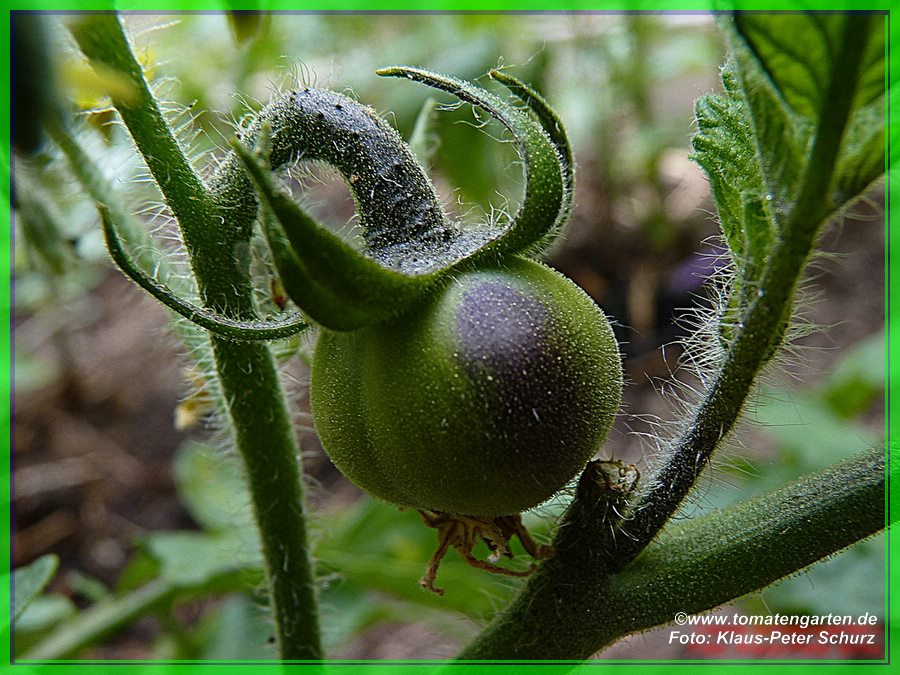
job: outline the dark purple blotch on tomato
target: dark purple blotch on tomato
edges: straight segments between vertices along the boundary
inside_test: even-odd
[[[576,346],[568,343],[544,303],[519,289],[502,283],[485,282],[466,289],[456,315],[459,361],[469,381],[472,393],[491,416],[491,427],[485,430],[488,439],[484,452],[496,455],[499,461],[513,461],[527,470],[521,473],[538,483],[545,479],[544,473],[554,465],[553,456],[564,448],[567,438],[573,438],[573,429],[586,426],[593,411],[584,406],[586,383],[575,355]]]

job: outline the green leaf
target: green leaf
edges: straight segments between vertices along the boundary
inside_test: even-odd
[[[852,346],[825,380],[820,396],[833,414],[844,420],[848,420],[869,409],[877,398],[885,389],[885,346],[884,333],[880,332]]]
[[[795,208],[821,112],[828,110],[824,96],[843,96],[853,104],[833,172],[832,191],[815,197],[829,212],[841,208],[884,170],[883,138],[884,36],[878,22],[848,24],[843,15],[738,13],[731,24],[724,24],[733,53],[722,74],[724,94],[704,97],[696,106],[698,132],[693,139],[694,157],[708,175],[716,202],[722,230],[735,264],[731,297],[723,318],[722,335],[727,341],[734,337],[732,326],[740,324],[744,309],[752,302],[771,250],[783,233]],[[844,38],[861,41],[861,70],[857,87],[839,79],[836,62]],[[780,334],[773,341],[773,349],[781,340]]]
[[[794,459],[792,471],[798,473],[816,469],[844,458],[851,452],[875,445],[879,440],[858,427],[850,425],[836,416],[818,398],[781,392],[764,392],[756,408],[754,418],[764,429],[766,434],[776,441],[781,452]],[[807,448],[815,452],[804,452]]]
[[[732,67],[726,66],[722,73],[725,95],[708,95],[698,99],[695,110],[699,132],[692,139],[693,151],[692,158],[703,168],[709,180],[718,211],[720,224],[726,242],[737,264],[744,260],[745,248],[744,205],[748,195],[764,196],[765,192],[755,145],[752,139],[752,130],[746,118],[744,105]]]
[[[159,579],[175,587],[200,587],[227,573],[245,570],[256,570],[262,568],[262,557],[258,540],[248,532],[238,532],[216,535],[193,532],[156,532],[144,538],[142,545],[160,564]]]
[[[26,634],[41,634],[45,633],[62,622],[78,614],[78,609],[72,601],[64,595],[57,593],[49,593],[37,597],[30,603],[16,620],[16,650],[18,651],[29,646],[34,641],[27,637],[23,640],[18,639]]]
[[[160,568],[160,562],[145,550],[138,548],[120,574],[115,587],[115,594],[122,595],[136,590],[158,576]]]
[[[102,601],[110,596],[110,591],[106,584],[96,578],[75,570],[70,570],[66,575],[65,579],[67,584],[71,589],[74,594],[82,597],[88,601],[94,603]]]
[[[14,618],[18,619],[27,606],[38,596],[49,583],[58,568],[59,560],[57,556],[50,554],[42,557],[25,567],[15,570],[13,577],[14,595],[13,601],[14,607]]]
[[[761,174],[764,197],[771,211],[770,216],[780,225],[793,203],[800,183],[811,126],[806,121],[792,116],[772,90],[768,83],[752,65],[747,63],[746,53],[737,49],[735,56],[741,66],[738,70],[746,116],[748,120],[755,150],[757,169]]]
[[[190,440],[181,446],[176,453],[173,470],[181,499],[195,520],[210,532],[225,532],[252,528],[253,523],[248,492],[236,457]]]
[[[803,155],[808,129],[790,118],[767,84],[749,70],[739,52],[723,69],[724,96],[704,96],[697,105],[698,134],[693,138],[694,158],[705,170],[712,186],[725,238],[739,268],[746,267],[741,275],[746,282],[758,278],[785,212],[793,202],[805,160]]]
[[[742,219],[745,263],[746,265],[744,277],[745,281],[756,280],[762,270],[763,265],[776,236],[775,228],[767,208],[766,199],[754,194],[746,192],[741,195],[742,207]]]
[[[704,170],[709,180],[717,206],[721,228],[732,257],[735,271],[728,303],[721,311],[719,333],[725,346],[733,340],[744,309],[752,301],[769,252],[777,237],[777,206],[774,189],[770,188],[760,158],[760,138],[756,135],[751,109],[741,90],[739,64],[733,60],[722,70],[725,95],[709,95],[698,100],[695,109],[699,132],[691,139],[694,150],[692,157]],[[782,137],[787,125],[777,124],[769,137],[782,152],[787,145]],[[781,158],[776,162],[770,162],[773,174],[780,177],[786,174],[791,160]],[[758,92],[753,98],[759,106],[774,106],[771,110],[778,110],[778,103]]]
[[[815,118],[824,107],[831,79],[831,72],[840,41],[844,39],[848,18],[846,13],[747,13],[736,13],[734,20],[736,30],[751,51],[778,92],[796,114],[806,118]],[[882,23],[867,40],[858,87],[852,94],[855,98],[854,107],[866,106],[883,96],[885,67],[884,60],[885,37],[882,17],[877,17]]]
[[[203,630],[202,653],[198,656],[204,660],[269,660],[277,658],[277,651],[270,639],[273,634],[271,612],[245,595],[234,595],[225,599],[214,614],[206,620]]]
[[[139,588],[120,597],[111,597],[94,605],[63,622],[41,641],[32,647],[22,656],[26,659],[45,660],[59,659],[72,656],[117,628],[128,623],[145,614],[152,608],[169,600],[172,593],[172,587],[161,580],[154,580]]]
[[[835,209],[854,197],[884,171],[885,26],[882,17],[873,15],[857,29],[858,20],[851,29],[847,13],[806,13],[788,14],[740,13],[735,16],[733,45],[738,60],[742,61],[744,77],[743,89],[747,94],[760,143],[762,167],[769,174],[773,166],[780,170],[768,177],[768,185],[797,186],[797,170],[803,166],[798,151],[805,148],[807,138],[806,127],[833,104],[835,96],[852,97],[851,112],[839,158],[835,168],[834,198],[827,202]],[[855,89],[843,91],[839,88],[828,90],[842,40],[856,40],[863,43],[860,70]],[[796,128],[791,132],[789,119],[779,115],[776,103],[767,92],[774,92],[785,103]],[[792,195],[786,192],[783,203],[789,205]]]
[[[180,496],[193,517],[211,532],[158,532],[150,534],[142,540],[142,548],[160,565],[142,574],[157,576],[177,587],[199,587],[224,574],[245,569],[260,569],[262,565],[258,537],[253,523],[248,492],[237,459],[199,443],[189,441],[179,448],[175,458],[174,470]]]
[[[885,171],[885,138],[884,125],[885,113],[883,104],[876,103],[859,110],[853,115],[846,133],[844,144],[839,158],[834,187],[836,204],[842,204],[851,200],[864,190]]]
[[[353,639],[367,629],[383,621],[401,620],[397,608],[402,603],[392,602],[380,602],[375,599],[368,589],[342,579],[335,581],[331,581],[321,593],[322,605],[328,609],[323,615],[323,642],[326,648],[326,653],[332,653],[351,643]],[[423,613],[420,606],[415,608],[419,610],[419,615],[411,621],[421,621]]]

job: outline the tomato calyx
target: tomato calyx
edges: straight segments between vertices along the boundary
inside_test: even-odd
[[[536,543],[523,524],[520,515],[489,517],[464,516],[429,510],[418,510],[423,522],[438,531],[439,545],[427,565],[426,572],[419,582],[422,588],[442,596],[445,590],[435,586],[436,576],[442,560],[452,546],[467,564],[475,568],[502,575],[527,578],[538,566],[534,562],[525,570],[513,570],[495,564],[502,557],[513,558],[509,544],[513,536],[517,537],[528,554],[537,561],[553,557],[554,547]],[[472,550],[480,538],[485,543],[491,552],[487,560],[480,560],[474,557]]]

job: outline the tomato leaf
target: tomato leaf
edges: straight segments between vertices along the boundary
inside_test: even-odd
[[[800,117],[814,119],[826,102],[833,61],[837,54],[837,46],[843,37],[848,18],[845,13],[771,13],[739,12],[733,17],[735,31],[788,106]],[[883,96],[885,65],[884,61],[885,35],[883,27],[868,36],[858,85],[855,92],[850,92],[855,98],[853,107],[858,108],[875,102]]]
[[[848,20],[847,14],[802,13],[794,14],[737,13],[734,20],[735,37],[746,47],[737,51],[739,58],[756,60],[757,69],[749,67],[745,71],[758,81],[764,77],[771,87],[744,86],[752,99],[754,92],[774,91],[785,103],[792,115],[805,121],[813,120],[822,108],[830,104],[826,97],[832,66]],[[856,195],[884,171],[884,154],[885,30],[883,22],[876,19],[867,35],[857,37],[866,41],[857,87],[842,94],[853,98],[852,111],[836,173],[835,208]],[[756,127],[760,135],[769,135],[769,129],[778,127],[776,115],[762,114]],[[793,146],[789,133],[780,138],[786,151]],[[781,185],[790,185],[790,176],[784,176]],[[768,143],[768,148],[777,149],[778,144]],[[752,107],[755,112],[762,108],[757,105]]]
[[[160,579],[176,588],[189,588],[200,587],[211,582],[224,575],[245,571],[254,571],[262,568],[262,557],[258,540],[245,530],[219,534],[181,531],[155,532],[145,537],[141,543],[150,555],[160,562]]]
[[[252,515],[250,511],[250,498],[238,463],[231,456],[195,441],[188,441],[179,448],[174,459],[173,470],[180,499],[188,509],[192,517],[209,532],[216,533],[250,529],[253,525]]]
[[[724,237],[736,268],[728,308],[724,315],[722,335],[729,340],[742,312],[752,300],[773,245],[782,237],[796,203],[804,173],[813,151],[812,143],[821,112],[833,103],[825,98],[843,97],[852,103],[829,191],[820,198],[831,215],[853,199],[884,171],[884,118],[884,32],[882,23],[873,19],[864,31],[849,31],[845,15],[738,13],[730,23],[723,22],[733,55],[722,74],[724,93],[705,96],[696,105],[698,132],[693,139],[694,158],[709,176]],[[861,71],[855,85],[834,80],[834,65],[845,30],[862,43]]]

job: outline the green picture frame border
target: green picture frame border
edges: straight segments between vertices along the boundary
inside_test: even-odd
[[[0,575],[0,599],[6,608],[0,616],[0,672],[22,675],[81,674],[180,675],[189,673],[267,675],[284,672],[341,675],[348,673],[417,675],[441,671],[454,675],[552,675],[578,671],[589,674],[624,669],[650,673],[686,673],[686,667],[720,667],[727,664],[732,675],[789,665],[798,675],[826,665],[830,674],[853,672],[865,665],[867,673],[889,672],[900,642],[900,605],[897,584],[891,582],[891,572],[897,559],[897,539],[888,531],[886,553],[886,658],[884,662],[684,661],[599,661],[576,664],[569,662],[499,662],[459,663],[407,661],[334,661],[321,664],[281,664],[277,662],[239,661],[170,662],[156,661],[95,661],[13,662],[11,655],[11,541],[12,535],[11,478],[13,398],[12,275],[10,68],[10,33],[12,12],[23,11],[74,12],[119,10],[129,12],[219,12],[224,8],[221,0],[131,0],[124,2],[45,0],[12,0],[1,28],[5,43],[1,76],[5,81],[0,115],[5,132],[0,145],[0,185],[6,201],[0,226],[0,269],[8,283],[0,284],[0,303],[9,320],[0,332],[0,368],[3,374],[0,389],[8,405],[0,416],[0,435],[6,444],[7,458],[0,467],[0,487],[5,527],[0,528]],[[900,141],[898,134],[900,89],[894,82],[900,75],[898,39],[900,21],[890,1],[859,2],[830,0],[811,0],[807,2],[746,1],[708,2],[701,0],[647,0],[630,2],[537,0],[519,1],[481,0],[406,1],[341,0],[266,0],[247,4],[246,8],[296,12],[395,13],[475,12],[486,13],[660,12],[771,11],[884,11],[888,34],[885,114],[888,127],[886,161],[885,325],[886,329],[886,432],[889,467],[900,464],[893,423],[900,403],[894,393],[900,378],[900,286],[897,258],[900,247],[900,230],[896,222],[900,207],[896,170]],[[889,481],[886,500],[891,522],[900,515],[900,489],[893,489]],[[236,3],[230,3],[233,10],[243,8]]]

